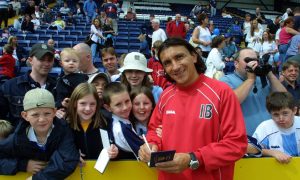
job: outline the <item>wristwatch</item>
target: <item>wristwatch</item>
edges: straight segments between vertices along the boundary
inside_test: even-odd
[[[199,168],[199,162],[196,157],[196,155],[192,152],[190,153],[189,153],[191,160],[189,164],[189,168],[193,170],[195,170]]]

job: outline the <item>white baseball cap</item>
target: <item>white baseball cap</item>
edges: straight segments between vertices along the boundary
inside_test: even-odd
[[[127,54],[124,60],[124,63],[123,67],[120,68],[119,71],[122,72],[126,70],[139,70],[148,73],[154,71],[151,69],[147,68],[147,61],[144,55],[138,52],[132,52],[128,54]]]

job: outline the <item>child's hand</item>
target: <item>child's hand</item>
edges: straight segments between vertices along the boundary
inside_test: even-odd
[[[56,113],[56,117],[60,119],[64,119],[66,115],[66,112],[64,108],[61,108],[57,110]]]
[[[117,157],[119,151],[118,150],[117,146],[116,146],[113,144],[111,144],[110,148],[108,150],[108,154],[110,159],[113,159]]]
[[[62,106],[66,108],[68,108],[69,103],[70,99],[71,98],[65,98],[62,102]]]
[[[47,163],[48,162],[41,161],[29,160],[27,164],[26,172],[28,172],[34,174],[38,173],[38,172],[46,167]]]
[[[274,150],[273,155],[279,163],[286,164],[288,164],[291,160],[292,158],[293,157],[280,151],[275,151]]]

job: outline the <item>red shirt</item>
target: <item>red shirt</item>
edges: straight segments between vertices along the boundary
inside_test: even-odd
[[[196,82],[184,88],[180,87],[175,84],[165,89],[153,113],[148,127],[147,140],[151,143],[157,144],[160,150],[176,150],[176,153],[183,153],[194,152],[197,158],[201,163],[199,168],[193,171],[187,167],[182,173],[176,174],[159,171],[159,180],[173,180],[192,179],[215,180],[219,179],[226,180],[233,180],[234,163],[245,154],[247,145],[247,139],[244,121],[239,101],[231,88],[222,82],[208,78],[201,74]],[[162,125],[162,138],[158,137],[155,131],[158,125]]]
[[[288,44],[291,39],[293,36],[292,34],[291,34],[286,31],[286,27],[283,27],[280,32],[279,37],[280,44]]]
[[[15,77],[15,72],[14,74],[15,68],[15,60],[11,54],[4,54],[0,59],[0,75],[3,75],[8,77],[11,78]]]
[[[185,24],[182,22],[178,22],[178,26],[176,23],[176,21],[172,21],[167,24],[166,32],[168,37],[180,37],[184,39],[185,39],[186,35],[186,31]]]
[[[151,57],[148,62],[148,68],[152,69],[153,70],[151,74],[153,81],[154,81],[153,84],[159,86],[164,89],[170,85],[172,84],[165,78],[165,73],[162,64],[157,60],[153,57]]]

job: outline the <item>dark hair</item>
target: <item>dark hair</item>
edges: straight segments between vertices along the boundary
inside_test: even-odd
[[[284,64],[283,62],[282,71],[288,70],[287,69],[291,66],[295,66],[293,67],[299,68],[299,64],[295,61],[291,60],[286,61]]]
[[[151,89],[145,86],[141,86],[143,87],[135,89],[130,93],[130,98],[133,104],[133,100],[140,94],[143,94],[147,96],[151,102],[152,104],[152,108],[151,115],[154,109],[156,104],[155,105],[155,100],[153,95]],[[138,121],[133,114],[133,112],[131,112],[130,117],[130,119],[133,125],[135,126],[136,122]],[[149,121],[148,122],[149,124]]]
[[[272,38],[272,37],[269,32],[270,31],[264,31],[263,34],[264,37],[264,33],[267,33],[268,37],[268,42],[271,43],[273,39]],[[262,38],[262,42],[263,44],[265,40],[263,39],[265,38]]]
[[[104,89],[103,94],[103,100],[104,104],[110,105],[111,101],[111,96],[116,95],[114,94],[119,94],[124,92],[128,92],[127,87],[125,85],[118,82],[112,82],[108,84],[107,84]]]
[[[197,15],[197,20],[198,20],[200,25],[202,25],[204,20],[208,17],[207,14],[203,13],[201,13]]]
[[[268,97],[267,95],[266,103],[266,107],[269,113],[270,113],[273,111],[278,111],[284,108],[288,108],[293,110],[296,105],[296,104],[292,95],[288,92],[272,92]]]
[[[285,26],[290,23],[293,22],[294,22],[294,18],[292,17],[288,17],[284,22],[284,26]]]
[[[215,36],[212,40],[212,44],[211,47],[214,48],[218,48],[219,45],[225,40],[224,36],[220,35],[219,36]]]
[[[204,73],[206,70],[206,66],[199,54],[197,52],[195,48],[185,40],[180,38],[170,38],[166,40],[165,40],[161,46],[159,47],[157,56],[158,56],[160,62],[162,65],[160,54],[165,50],[171,47],[177,46],[181,46],[188,50],[191,55],[196,55],[197,59],[197,61],[198,62],[194,63],[196,69],[199,74]],[[174,81],[167,73],[165,78],[171,82],[175,82]]]

